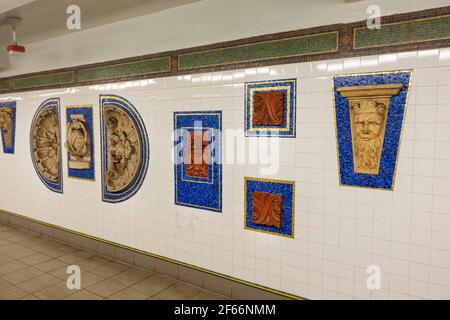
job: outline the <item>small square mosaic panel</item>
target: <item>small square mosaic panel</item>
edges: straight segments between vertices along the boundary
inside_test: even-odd
[[[297,79],[251,82],[245,84],[245,136],[289,137],[293,138],[296,134],[296,95]]]
[[[294,224],[295,202],[295,182],[291,181],[264,179],[245,177],[245,191],[245,229],[253,230],[287,237],[294,238]]]

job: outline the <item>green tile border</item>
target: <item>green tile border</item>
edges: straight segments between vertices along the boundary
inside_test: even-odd
[[[300,36],[277,40],[266,41],[209,50],[200,51],[179,55],[178,60],[179,70],[185,70],[208,67],[239,63],[243,63],[275,59],[286,58],[325,53],[338,52],[339,31],[332,31],[330,32]]]
[[[70,84],[74,82],[74,71],[68,71],[66,72],[54,73],[50,74],[40,75],[22,78],[14,79],[13,82],[14,88],[17,89],[35,88],[49,86],[57,85]]]
[[[92,81],[112,79],[142,75],[166,72],[171,72],[171,56],[165,57],[132,62],[109,65],[89,68],[81,69],[79,71],[79,82],[83,82]]]
[[[0,92],[6,91],[10,90],[10,81],[8,80],[2,80],[4,81],[0,81]]]
[[[303,62],[355,57],[359,56],[390,53],[414,50],[422,50],[446,47],[450,47],[450,6],[398,14],[381,18],[383,27],[379,30],[367,30],[365,21],[343,24],[338,24],[258,36],[232,41],[213,44],[105,62],[0,78],[0,94],[43,89],[59,88],[126,81],[209,72]]]
[[[381,47],[406,44],[425,42],[429,41],[450,39],[450,15],[446,16],[418,19],[410,21],[393,23],[381,24],[381,29],[369,29],[365,27],[354,28],[353,50],[361,49]]]

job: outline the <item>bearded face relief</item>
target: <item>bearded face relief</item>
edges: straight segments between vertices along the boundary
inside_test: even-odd
[[[403,85],[378,85],[337,88],[337,91],[349,100],[351,133],[352,138],[354,173],[377,175],[379,172],[385,133],[388,110],[391,97],[397,94]]]
[[[371,174],[378,174],[384,138],[384,134],[386,123],[386,116],[387,108],[384,102],[369,100],[351,103],[351,117],[353,150],[354,154],[354,162],[355,172]]]
[[[137,173],[141,160],[141,143],[137,129],[130,118],[123,110],[111,105],[112,106],[105,106],[105,119],[107,134],[107,143],[108,145],[107,160],[106,185],[109,192],[119,192],[125,189],[130,185]]]

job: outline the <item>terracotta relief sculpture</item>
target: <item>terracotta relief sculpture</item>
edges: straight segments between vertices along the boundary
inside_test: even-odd
[[[401,84],[385,84],[381,85],[370,85],[364,86],[342,87],[336,89],[340,94],[349,100],[351,132],[353,152],[354,172],[364,174],[376,175],[379,173],[381,156],[383,147],[388,111],[391,97],[398,94],[404,85]]]
[[[259,92],[255,92],[253,96],[253,124],[257,126],[282,126],[284,118],[284,114],[285,92],[279,91],[269,91],[265,92],[261,91]]]
[[[284,80],[277,80],[250,82],[245,83],[245,136],[250,137],[286,137],[295,138],[296,134],[296,103],[297,79],[286,79]]]
[[[90,137],[89,129],[86,124],[85,116],[81,114],[74,114],[70,117],[72,121],[67,123],[67,140],[64,146],[68,149],[69,155],[69,168],[74,169],[90,169],[91,156]]]
[[[119,192],[125,189],[131,184],[137,173],[142,160],[141,149],[141,142],[139,138],[139,133],[129,116],[121,109],[113,105],[105,105],[105,121],[107,133],[107,162],[106,183],[107,191],[112,192]]]
[[[46,109],[37,116],[35,120],[34,125],[32,128],[32,157],[38,171],[47,179],[52,182],[58,182],[59,176],[59,168],[61,157],[59,147],[60,143],[58,119],[57,112],[53,109]]]
[[[273,226],[279,228],[281,227],[282,203],[282,195],[265,192],[252,192],[252,223],[262,225],[269,226]]]
[[[208,132],[201,132],[189,131],[189,137],[188,142],[190,146],[188,146],[187,150],[186,169],[186,175],[193,177],[208,178],[209,176],[209,166],[205,158],[205,151],[208,152]]]
[[[13,129],[12,131],[13,122],[12,115],[13,117],[13,112],[11,108],[1,108],[0,111],[0,130],[3,131],[3,135],[4,139],[3,143],[7,148],[11,148],[12,146],[12,141]]]

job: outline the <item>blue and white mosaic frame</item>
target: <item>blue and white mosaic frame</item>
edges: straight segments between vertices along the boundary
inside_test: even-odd
[[[350,186],[380,189],[393,190],[402,129],[407,105],[411,81],[412,70],[405,70],[403,71],[398,71],[358,74],[354,74],[335,76],[333,80],[333,84],[335,117],[339,171],[340,184]],[[349,104],[348,100],[335,90],[340,87],[364,86],[369,85],[380,85],[382,84],[403,84],[402,88],[399,93],[391,98],[388,110],[384,141],[382,150],[379,173],[375,175],[358,173],[354,173],[353,153],[350,118]]]
[[[51,181],[41,174],[37,167],[35,162],[33,160],[32,162],[36,172],[39,178],[48,189],[54,192],[59,193],[63,193],[63,179],[62,168],[61,145],[61,129],[60,122],[61,124],[60,115],[60,98],[51,98],[46,100],[40,105],[33,118],[31,127],[30,132],[30,149],[32,160],[33,158],[33,147],[31,142],[33,141],[33,130],[36,121],[40,114],[48,110],[53,110],[57,117],[58,134],[59,138],[58,155],[59,160],[58,169],[58,177],[57,182]]]
[[[89,169],[73,169],[68,166],[68,177],[91,181],[95,181],[95,166],[94,143],[93,116],[93,105],[82,105],[80,106],[66,106],[66,122],[68,123],[72,122],[71,117],[73,115],[80,115],[84,116],[85,123],[89,131],[90,137],[90,165]],[[67,151],[67,158],[68,164],[70,159],[70,155]]]
[[[150,149],[148,137],[145,125],[140,115],[132,103],[123,97],[110,94],[112,95],[100,95],[99,98],[101,129],[101,156],[102,178],[102,201],[110,203],[118,203],[127,200],[136,194],[139,190],[145,178],[148,169]],[[106,179],[106,170],[108,167],[108,153],[107,134],[104,110],[107,105],[116,107],[125,112],[132,121],[139,135],[139,138],[141,142],[141,151],[142,158],[136,174],[132,181],[126,189],[119,192],[110,192],[107,190]]]
[[[285,80],[276,80],[252,82],[245,83],[245,136],[248,137],[262,136],[267,137],[275,137],[296,138],[296,103],[297,79],[287,79]],[[266,92],[268,91],[276,91],[285,93],[284,106],[284,118],[282,126],[258,126],[253,124],[253,97],[256,92]]]
[[[11,145],[10,147],[6,146],[4,132],[3,128],[1,131],[2,144],[3,148],[3,152],[6,154],[14,154],[15,150],[15,141],[16,121],[16,102],[1,102],[0,105],[0,109],[3,108],[9,108],[12,112],[12,119],[11,117],[12,123],[12,132]]]
[[[222,111],[195,111],[193,112],[174,112],[174,156],[175,162],[174,166],[175,182],[175,204],[183,206],[213,211],[218,212],[222,212],[222,165],[221,160],[222,136]],[[208,131],[208,143],[211,153],[210,162],[208,166],[209,173],[208,178],[192,177],[186,175],[185,157],[186,151],[185,144],[186,140],[185,136],[189,131],[200,132]]]
[[[295,181],[278,180],[248,177],[244,177],[244,229],[255,231],[277,235],[291,238],[295,238]],[[262,192],[274,194],[282,194],[282,200],[281,227],[269,226],[252,223],[252,196],[253,192]]]

